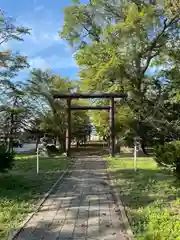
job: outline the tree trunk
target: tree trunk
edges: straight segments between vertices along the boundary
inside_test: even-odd
[[[77,140],[76,145],[77,148],[79,148],[80,142],[79,144],[79,140]]]
[[[64,139],[61,143],[62,151],[65,152],[66,152],[66,139]]]
[[[40,141],[40,136],[37,136],[36,141],[36,151],[37,153],[37,149]]]
[[[146,145],[144,141],[145,140],[142,140],[141,145],[142,150],[145,155],[149,155],[148,154],[146,150]]]
[[[8,144],[8,138],[7,134],[5,134],[4,141],[4,143],[7,150]]]
[[[111,145],[111,139],[108,135],[107,140],[108,146],[110,149]]]
[[[176,167],[175,171],[178,178],[180,179],[180,160],[178,158],[179,161],[176,162]]]
[[[61,141],[62,141],[61,137],[59,136],[57,136],[58,141],[60,150],[62,151]]]
[[[54,137],[54,144],[56,147],[57,143],[57,137]]]
[[[12,153],[13,149],[13,129],[14,125],[13,127],[14,123],[14,115],[15,114],[11,113],[10,120],[10,125],[9,134],[7,148],[8,153]]]
[[[60,148],[62,152],[66,152],[66,138],[63,138],[61,137],[59,138]]]

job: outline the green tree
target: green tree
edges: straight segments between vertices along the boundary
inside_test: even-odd
[[[63,152],[65,151],[66,141],[67,117],[67,105],[66,100],[62,99],[54,100],[53,95],[54,92],[69,93],[74,89],[74,83],[68,79],[60,77],[61,76],[51,74],[51,71],[43,71],[39,69],[32,70],[30,78],[27,83],[27,90],[31,97],[31,102],[35,102],[37,109],[36,115],[40,121],[40,130],[44,132],[49,133],[57,138],[58,138],[60,144]],[[85,130],[83,130],[87,127],[88,121],[88,116],[82,111],[72,112],[72,131],[74,139],[79,138],[83,138],[85,135]],[[74,104],[78,104],[78,102],[74,102]]]
[[[22,106],[22,92],[17,83],[15,83],[13,78],[18,74],[18,71],[29,66],[27,62],[27,56],[22,56],[18,53],[14,53],[12,50],[8,49],[5,50],[5,44],[10,41],[23,41],[23,36],[30,33],[30,29],[23,27],[15,26],[12,18],[7,17],[5,13],[1,9],[0,14],[0,47],[4,47],[0,51],[0,85],[1,101],[0,105],[1,113],[0,111],[2,122],[1,129],[1,133],[5,138],[5,144],[9,154],[11,154],[12,150],[13,143],[14,133],[17,132],[22,122],[22,119],[25,112],[25,106]]]
[[[66,92],[70,92],[71,85],[68,79],[64,79],[54,75],[48,70],[47,71],[43,71],[39,69],[33,69],[30,74],[30,78],[27,83],[27,89],[33,102],[33,99],[38,107],[37,110],[37,115],[39,111],[39,106],[41,107],[43,104],[43,111],[41,111],[40,118],[45,123],[41,124],[44,130],[48,130],[48,132],[54,133],[56,137],[58,137],[60,143],[64,151],[65,148],[65,139],[66,131],[65,133],[66,128],[65,123],[66,114],[65,107],[65,102],[59,100],[54,102],[53,93],[55,91]]]
[[[10,79],[17,75],[18,71],[29,66],[27,62],[27,57],[23,56],[18,53],[13,53],[13,51],[9,49],[5,50],[0,50],[0,83],[1,85],[6,83],[7,85],[11,84]],[[2,46],[6,43],[10,41],[23,41],[23,36],[29,34],[30,34],[30,29],[22,26],[17,26],[13,23],[13,19],[9,17],[7,17],[5,13],[1,10],[0,11],[0,46]]]
[[[158,132],[158,127],[156,118],[159,113],[164,97],[164,84],[158,76],[149,76],[147,71],[155,64],[160,65],[164,60],[168,61],[169,57],[169,47],[179,36],[179,10],[174,8],[173,15],[169,13],[166,5],[160,8],[155,2],[137,1],[110,1],[100,0],[98,1],[91,1],[87,4],[77,3],[65,9],[65,20],[61,36],[77,49],[75,57],[80,68],[80,72],[81,86],[83,90],[94,91],[101,91],[105,92],[110,91],[123,91],[128,92],[128,99],[126,103],[132,113],[133,119],[128,122],[128,128],[132,130],[130,135],[136,135],[142,138],[142,143],[143,150],[147,142],[146,130],[150,132],[149,136],[152,136],[154,132]],[[152,116],[154,116],[154,120],[152,125]]]
[[[1,105],[0,113],[1,117],[1,124],[0,129],[2,136],[1,134],[1,139],[3,139],[4,143],[7,148],[8,152],[12,153],[13,147],[13,142],[15,138],[19,138],[21,134],[21,131],[27,126],[28,122],[32,115],[32,110],[31,106],[27,100],[26,94],[22,86],[17,84],[12,85],[12,82],[11,84],[11,89],[10,86],[9,86],[5,93],[5,98]]]

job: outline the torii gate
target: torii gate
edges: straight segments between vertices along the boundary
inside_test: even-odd
[[[114,158],[115,152],[115,102],[114,98],[126,98],[128,94],[124,93],[94,93],[96,94],[90,93],[58,93],[58,92],[53,94],[54,99],[66,99],[67,101],[67,120],[68,124],[67,135],[67,141],[66,146],[67,156],[71,156],[71,111],[74,110],[108,110],[110,113],[109,117],[110,123],[110,140],[111,156],[113,156]],[[72,99],[86,99],[90,98],[97,99],[97,98],[104,99],[109,99],[109,106],[72,106],[71,103]]]

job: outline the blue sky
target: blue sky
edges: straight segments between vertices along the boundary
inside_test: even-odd
[[[22,25],[31,28],[32,32],[31,36],[27,36],[24,38],[24,42],[9,42],[2,48],[10,48],[15,51],[20,51],[20,54],[27,55],[30,63],[31,67],[44,69],[51,68],[54,72],[59,74],[62,76],[67,76],[70,78],[77,78],[78,68],[72,56],[73,50],[69,47],[65,41],[61,40],[58,35],[58,31],[62,28],[63,22],[63,8],[71,4],[71,0],[15,0],[5,0],[1,2],[0,8],[5,11],[6,15],[13,17],[15,20],[17,25]],[[29,69],[20,72],[18,79],[28,78]]]
[[[13,18],[18,26],[21,25],[28,27],[32,29],[31,36],[27,36],[24,38],[24,42],[9,42],[4,45],[3,48],[9,48],[15,51],[20,51],[21,54],[28,56],[28,60],[30,64],[31,68],[38,68],[45,69],[50,68],[55,73],[74,79],[78,78],[78,67],[72,55],[73,51],[68,45],[65,41],[61,40],[58,34],[62,27],[63,23],[63,8],[71,4],[71,0],[13,0],[1,0],[0,8],[5,11],[6,15],[13,17]],[[18,76],[18,80],[23,80],[28,78],[29,69],[20,72]],[[149,69],[147,73],[153,73],[155,69]],[[81,1],[85,2],[86,0]]]

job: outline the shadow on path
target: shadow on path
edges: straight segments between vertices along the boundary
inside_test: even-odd
[[[112,240],[123,240],[128,239],[127,235],[124,229],[124,225],[121,220],[121,217],[117,208],[115,202],[111,189],[107,181],[107,176],[105,170],[105,163],[101,157],[94,156],[92,157],[79,157],[73,166],[72,171],[55,190],[44,203],[39,211],[28,223],[16,238],[18,240],[33,240],[37,239],[50,240],[60,240],[75,239],[79,240],[83,239]]]

